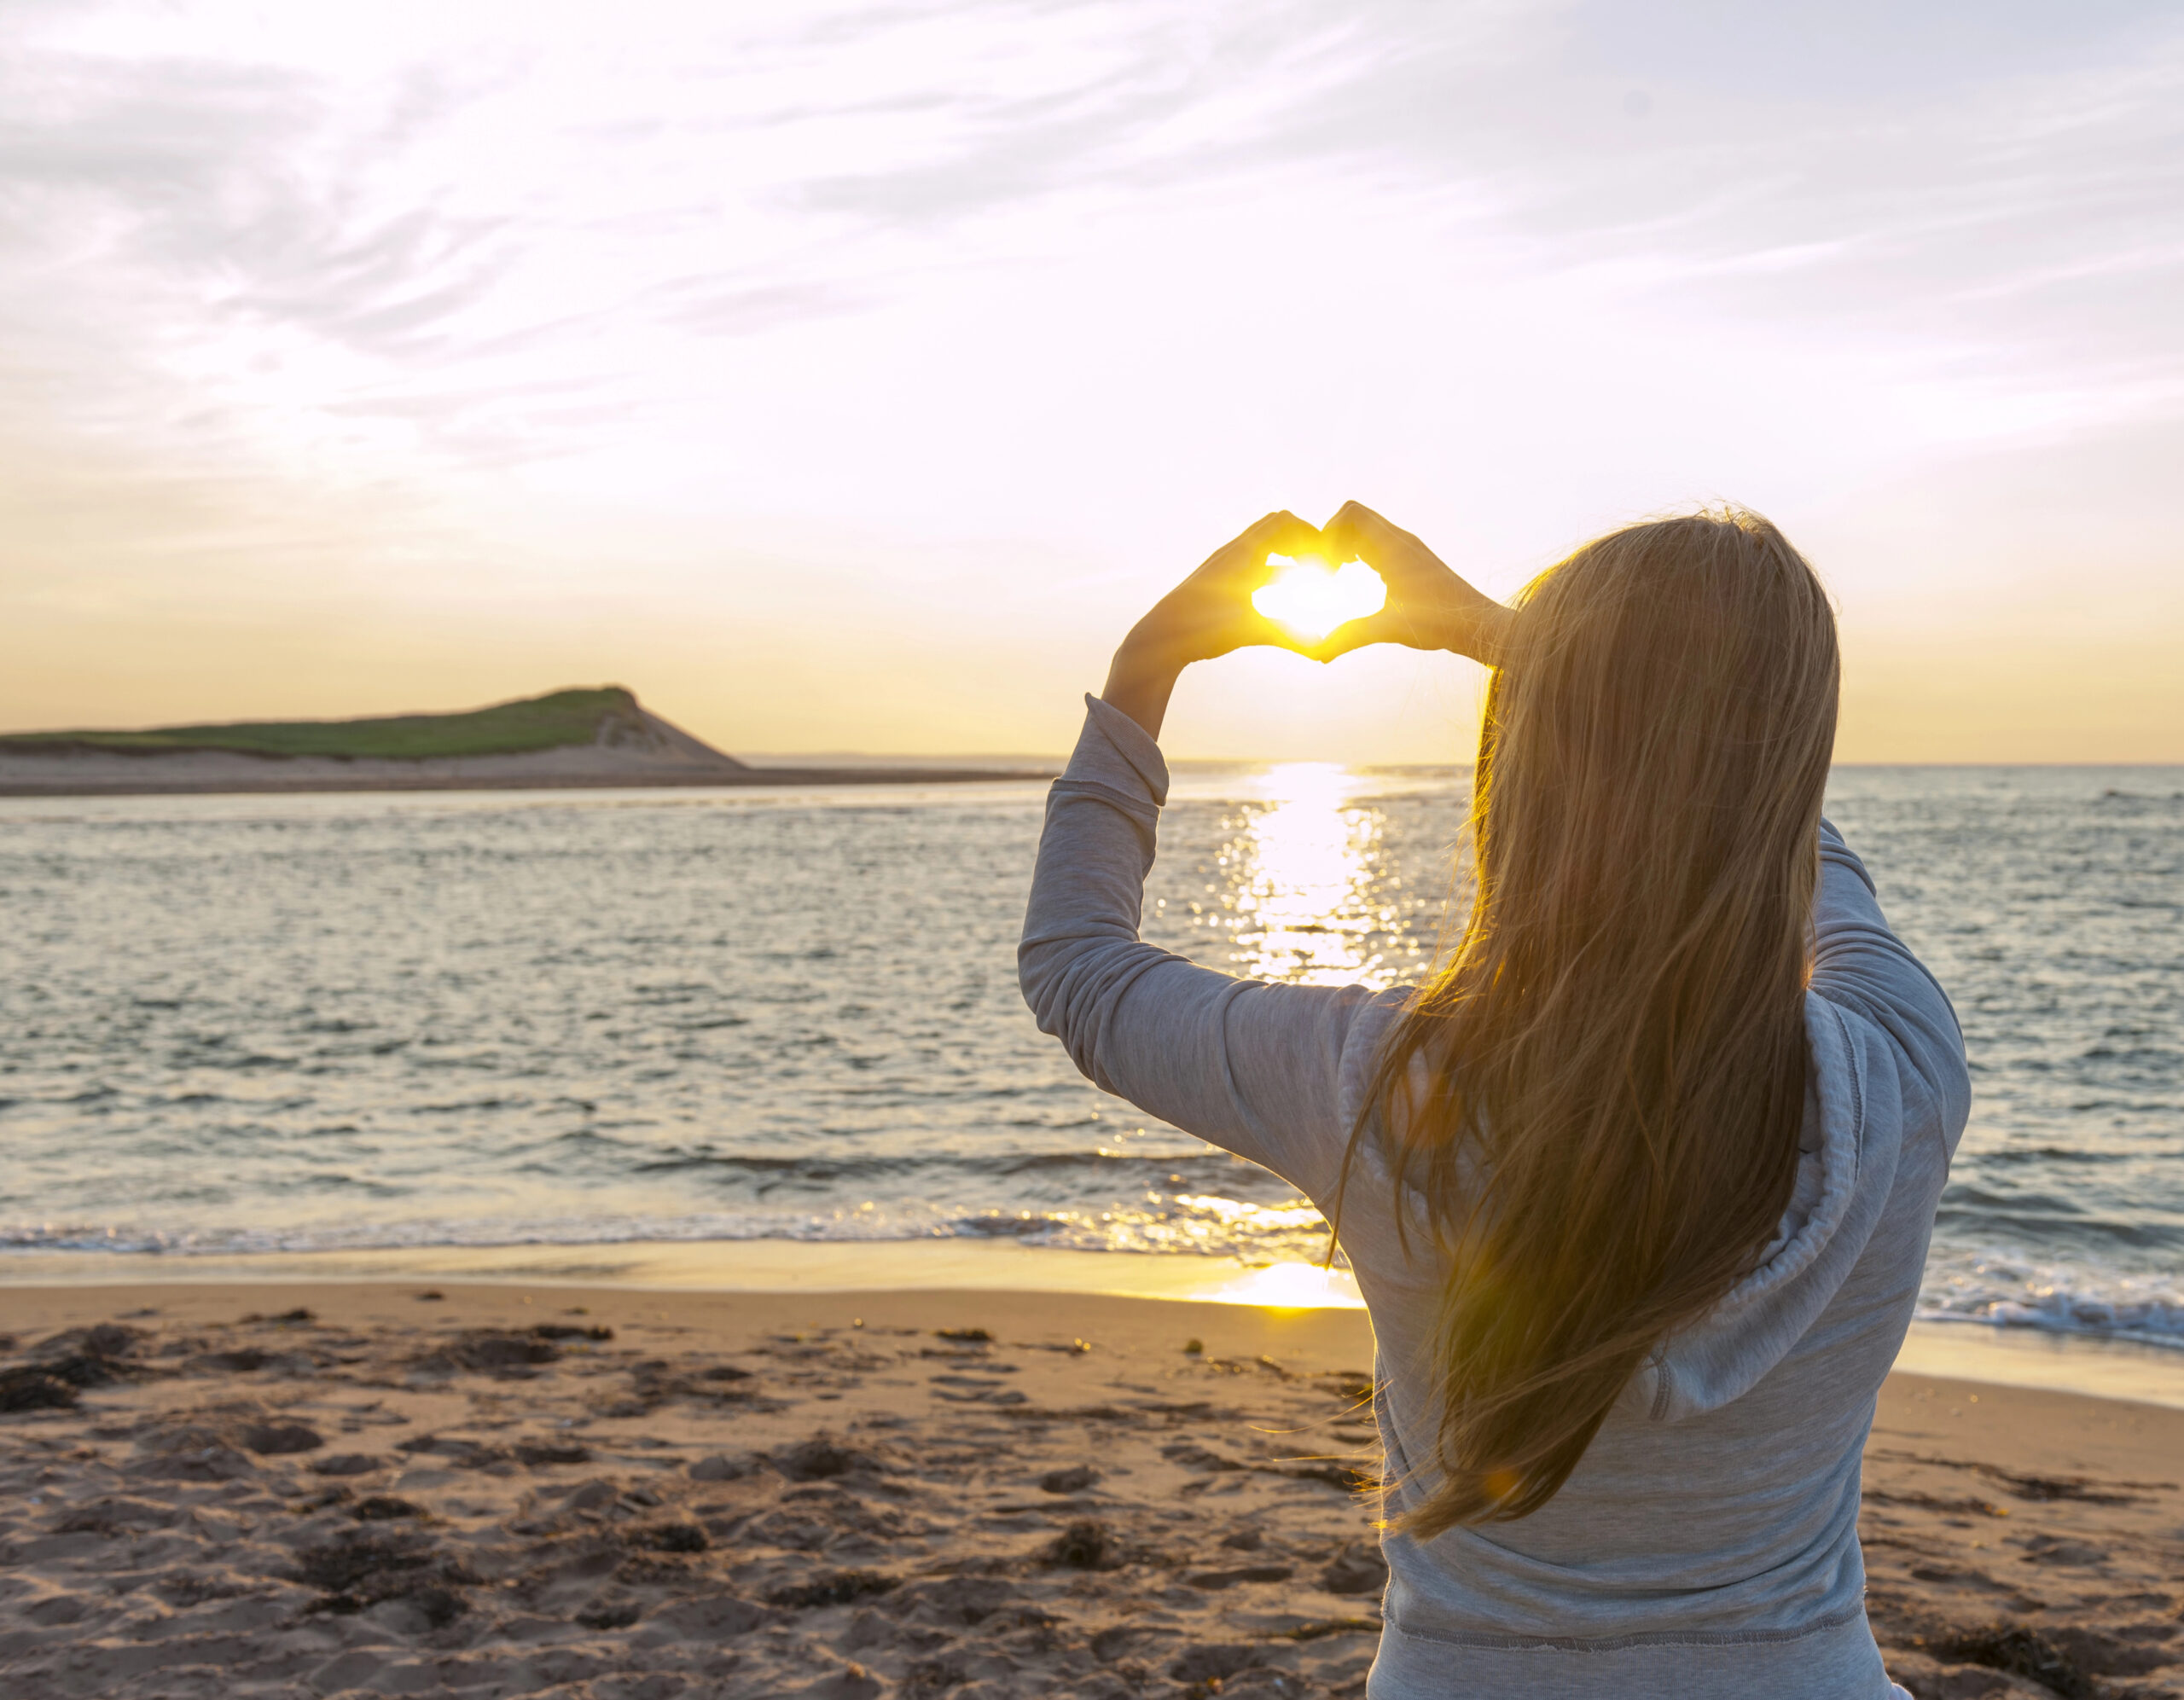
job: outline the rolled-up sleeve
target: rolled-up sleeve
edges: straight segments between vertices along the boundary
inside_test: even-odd
[[[1155,856],[1158,818],[1169,787],[1166,765],[1155,742],[1124,714],[1090,698],[1086,725],[1069,765],[1050,793],[1019,959],[1021,988],[1042,1030],[1060,1039],[1080,1070],[1099,1087],[1178,1127],[1275,1171],[1317,1202],[1331,1196],[1350,1133],[1341,1101],[1345,1055],[1357,1035],[1359,1013],[1381,1001],[1365,988],[1291,987],[1235,978],[1199,966],[1140,940],[1143,886]]]

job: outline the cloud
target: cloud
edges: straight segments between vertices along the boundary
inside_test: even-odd
[[[186,572],[206,606],[288,594],[431,598],[456,579],[483,595],[542,570],[662,604],[743,538],[786,535],[845,582],[893,593],[909,559],[974,560],[947,594],[921,578],[935,628],[1090,630],[1155,570],[1105,516],[1127,510],[1137,537],[1197,536],[1230,508],[1386,490],[1511,572],[1629,508],[1720,492],[1830,515],[1862,488],[1915,489],[1920,466],[2152,438],[2184,414],[2184,21],[2157,4],[1728,4],[1726,0],[911,0],[566,4],[386,0],[368,9],[119,1],[0,8],[0,498],[19,521],[0,544],[0,582],[86,609]],[[2012,530],[2008,481],[1951,481],[1948,518],[1998,537]],[[2164,512],[2153,459],[2117,450],[2137,474],[2098,502]],[[1008,558],[1045,562],[1053,588],[1008,579]],[[621,542],[656,525],[642,561]]]
[[[229,19],[230,59],[185,55],[142,14],[114,8],[79,42],[62,11],[19,13],[0,102],[0,257],[33,282],[9,292],[10,341],[57,339],[88,362],[187,369],[299,357],[288,334],[335,351],[320,381],[350,384],[351,404],[467,361],[560,350],[569,380],[629,388],[633,374],[599,372],[587,345],[601,324],[648,321],[686,336],[736,337],[882,306],[919,276],[1055,252],[1089,214],[1300,171],[1354,177],[1361,193],[1487,217],[1543,271],[1586,270],[1618,291],[1673,290],[1732,316],[1862,322],[1974,359],[2146,360],[2145,338],[2104,305],[2146,308],[2176,281],[2184,30],[2157,31],[2146,9],[2103,5],[2062,29],[2027,8],[1987,8],[1943,27],[1895,8],[1656,6],[1211,5],[988,3],[756,10],[640,7],[634,19],[549,10],[491,51],[420,9],[397,9],[379,53],[361,63],[293,28],[258,51]],[[1344,238],[1339,230],[1270,230],[1273,244]],[[1653,102],[1642,121],[1620,99],[1635,79]]]

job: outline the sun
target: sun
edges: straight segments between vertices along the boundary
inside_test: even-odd
[[[1321,560],[1269,554],[1267,564],[1281,569],[1273,580],[1253,593],[1252,604],[1260,614],[1285,626],[1304,638],[1317,641],[1348,621],[1378,612],[1385,604],[1386,589],[1379,574],[1361,560],[1353,560],[1333,571]]]

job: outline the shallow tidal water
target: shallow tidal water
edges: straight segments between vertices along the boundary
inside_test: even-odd
[[[1014,956],[1043,790],[1014,784],[940,789],[0,800],[0,1246],[20,1253],[258,1250],[665,1239],[892,1239],[1005,1235],[1055,1248],[1298,1260],[1318,1255],[1321,1218],[1281,1182],[1096,1092],[1033,1027],[1016,991]],[[1924,1312],[2184,1346],[2184,769],[1843,769],[1833,776],[1829,811],[1875,873],[1890,918],[1950,991],[1968,1036],[1976,1103],[1934,1239]],[[1468,775],[1296,764],[1182,772],[1148,896],[1147,937],[1230,972],[1327,983],[1398,984],[1430,960],[1446,898]]]

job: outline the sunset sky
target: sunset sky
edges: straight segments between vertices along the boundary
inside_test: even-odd
[[[1058,752],[1118,635],[1165,586],[1261,512],[1369,502],[1498,593],[1603,527],[1653,511],[1726,497],[1769,513],[1813,559],[1840,601],[1847,653],[1844,760],[2184,761],[2184,9],[2098,0],[1690,3],[1238,0],[659,3],[11,3],[0,9],[0,726],[16,728],[442,709],[609,680],[735,751]],[[1374,651],[1326,668],[1269,653],[1234,658],[1187,680],[1169,722],[1174,753],[1403,761],[1467,758],[1478,682],[1469,664]]]

